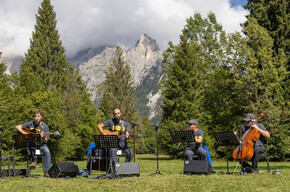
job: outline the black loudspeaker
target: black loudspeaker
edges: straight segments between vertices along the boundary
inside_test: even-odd
[[[3,170],[2,171],[2,176],[6,177],[8,176],[15,176],[13,175],[18,176],[25,176],[26,174],[26,169],[15,169],[15,171],[13,174],[13,169],[7,170],[9,169],[5,169]],[[10,175],[9,174],[10,171]]]
[[[184,174],[211,174],[212,171],[209,162],[206,160],[185,160],[184,163]]]
[[[55,162],[51,168],[50,168],[48,172],[49,176],[53,178],[64,177],[77,177],[75,176],[79,173],[79,169],[76,163],[72,162]]]
[[[115,169],[117,173],[117,175],[122,176],[140,176],[140,170],[139,163],[135,162],[128,162],[126,163],[122,163],[116,164]]]

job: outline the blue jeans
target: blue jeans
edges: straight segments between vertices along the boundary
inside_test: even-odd
[[[47,145],[48,144],[43,143],[41,147],[40,148],[41,152],[42,151],[44,155],[44,172],[48,172],[49,168],[50,170],[51,164],[51,156],[50,151]],[[32,161],[36,161],[37,159],[37,157],[35,153],[36,151],[36,147],[30,147],[30,151],[32,159]]]

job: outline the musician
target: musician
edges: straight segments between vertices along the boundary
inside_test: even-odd
[[[42,140],[42,144],[40,148],[44,155],[44,176],[49,178],[48,171],[50,169],[51,163],[51,156],[50,151],[47,145],[47,140],[48,142],[49,135],[44,135],[44,133],[49,132],[49,128],[47,124],[42,121],[43,116],[42,111],[38,110],[34,112],[34,120],[20,125],[17,125],[16,128],[19,132],[23,134],[28,134],[21,128],[26,128],[30,130],[32,131],[30,132],[40,132],[40,133]],[[36,151],[36,147],[31,147],[29,148],[31,155],[32,159],[32,163],[30,164],[30,168],[33,169],[34,169],[37,164],[37,157],[35,153]]]
[[[109,131],[114,132],[118,131],[120,135],[125,137],[120,138],[119,147],[120,148],[112,148],[111,151],[111,155],[113,168],[115,168],[115,166],[119,166],[118,158],[117,156],[117,152],[118,150],[122,150],[122,152],[126,153],[125,163],[126,162],[131,162],[133,154],[131,149],[128,145],[126,140],[129,136],[129,123],[121,119],[122,115],[121,112],[119,108],[115,108],[113,111],[114,118],[112,119],[110,119],[98,125],[98,129],[102,135],[106,135],[106,134],[103,129],[105,127],[109,127]]]
[[[195,119],[191,119],[193,120],[188,121],[189,126],[188,130],[193,130],[195,139],[195,142],[192,142],[188,143],[187,147],[185,150],[185,160],[192,160],[194,155],[198,155],[199,156],[201,160],[207,160],[207,153],[205,149],[203,147],[203,132],[202,130],[198,128],[198,123]]]
[[[253,128],[260,132],[260,137],[256,142],[254,146],[254,154],[252,158],[251,157],[252,165],[251,167],[247,162],[243,162],[243,167],[245,167],[247,172],[252,173],[258,173],[258,166],[259,158],[261,153],[265,152],[265,148],[262,141],[265,139],[263,138],[270,138],[270,134],[263,125],[264,124],[258,123],[256,123],[257,119],[252,113],[248,113],[243,120],[246,123],[243,125],[239,125],[239,130],[235,132],[233,132],[237,135],[241,136],[247,131],[251,128]]]

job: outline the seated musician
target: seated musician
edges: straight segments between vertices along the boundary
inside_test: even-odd
[[[42,113],[40,110],[36,110],[34,114],[34,121],[32,121],[19,125],[16,126],[16,128],[20,133],[25,134],[29,134],[22,128],[25,128],[29,130],[30,132],[35,133],[40,133],[42,140],[42,144],[40,148],[44,155],[45,164],[44,167],[44,176],[49,178],[48,171],[50,169],[51,163],[51,156],[50,151],[47,145],[47,140],[48,142],[49,135],[44,135],[45,132],[49,132],[49,128],[47,124],[42,121],[42,117],[43,117]],[[33,169],[37,164],[37,157],[35,153],[36,151],[36,147],[31,147],[29,148],[31,155],[32,159],[32,163],[30,164],[30,168]]]
[[[264,124],[258,123],[256,123],[257,119],[252,113],[248,113],[243,120],[244,122],[245,120],[245,125],[239,125],[239,130],[235,132],[233,132],[237,135],[241,136],[251,128],[253,128],[259,131],[260,133],[260,137],[256,142],[254,146],[254,154],[252,158],[251,157],[252,165],[251,167],[247,162],[243,162],[243,167],[245,167],[247,172],[254,173],[258,173],[258,166],[259,158],[260,154],[264,152],[265,150],[265,148],[261,140],[265,139],[262,137],[269,138],[270,138],[270,134],[263,125]]]
[[[191,142],[187,144],[187,148],[185,150],[185,160],[192,160],[194,155],[198,155],[199,156],[201,160],[207,160],[207,153],[205,149],[203,147],[203,132],[202,130],[198,128],[198,123],[195,119],[191,119],[193,120],[188,121],[189,126],[188,130],[193,130],[195,139],[195,142]]]
[[[102,129],[105,127],[109,127],[109,131],[112,132],[118,132],[119,134],[120,135],[125,137],[120,138],[119,147],[120,148],[112,148],[111,151],[111,155],[113,168],[115,168],[115,166],[119,166],[117,154],[117,152],[119,149],[126,154],[125,162],[131,162],[132,160],[133,154],[131,149],[128,145],[126,140],[129,136],[129,123],[121,119],[121,112],[119,108],[115,108],[113,111],[114,118],[106,121],[105,122],[98,125],[98,128],[101,134],[104,135],[111,134],[109,133],[104,133],[106,132]]]

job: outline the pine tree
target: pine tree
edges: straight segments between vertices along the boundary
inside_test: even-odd
[[[286,102],[283,97],[285,95],[285,91],[283,88],[283,84],[286,74],[285,64],[284,66],[283,63],[286,59],[286,57],[282,51],[279,55],[273,55],[273,40],[268,33],[266,29],[259,25],[256,19],[252,17],[249,17],[246,27],[244,29],[248,39],[247,41],[248,45],[248,57],[246,65],[246,74],[240,74],[237,80],[242,82],[243,95],[249,102],[248,106],[246,106],[246,111],[258,114],[262,112],[265,114],[265,118],[264,123],[267,129],[272,133],[272,137],[270,140],[270,153],[273,158],[282,159],[284,154],[282,152],[286,146],[283,144],[285,135],[281,135],[278,128],[282,121],[282,117],[285,113],[283,108]]]
[[[171,43],[169,43],[169,48],[164,53],[164,73],[165,75],[162,81],[162,93],[163,103],[162,107],[163,113],[162,126],[160,140],[162,149],[171,155],[176,155],[176,151],[173,151],[172,143],[169,132],[171,130],[179,130],[180,128],[185,126],[185,122],[192,118],[196,118],[198,119],[202,112],[201,109],[203,98],[202,92],[204,91],[204,84],[201,77],[204,69],[204,64],[201,58],[202,53],[199,45],[190,42],[186,35],[180,35],[180,43],[175,46]]]
[[[10,82],[9,82],[11,78],[10,77],[7,73],[6,75],[6,70],[7,68],[4,63],[0,63],[0,117],[2,121],[1,121],[2,123],[4,119],[2,119],[8,111],[7,104],[8,104],[9,96],[10,95],[12,94],[12,90],[11,87]],[[0,52],[0,60],[1,58],[2,52]]]
[[[111,62],[111,63],[106,72],[106,79],[102,88],[104,92],[100,105],[100,108],[107,118],[112,118],[112,111],[115,107],[119,107],[122,113],[124,119],[134,122],[138,121],[138,115],[135,108],[136,103],[135,100],[135,92],[134,94],[135,88],[134,83],[129,66],[125,63],[122,49],[120,47],[116,47],[115,55]]]
[[[193,58],[187,57],[189,51],[185,51],[179,55],[186,58],[185,65],[194,72],[198,74],[196,83],[200,86],[201,91],[197,92],[199,100],[195,97],[190,100],[191,103],[199,103],[198,108],[200,112],[194,112],[194,116],[189,112],[185,112],[188,116],[183,122],[192,118],[197,118],[200,123],[200,127],[204,133],[204,140],[212,150],[211,152],[214,156],[217,149],[212,133],[216,132],[231,131],[234,125],[243,112],[242,107],[238,107],[239,103],[235,96],[234,83],[235,83],[232,69],[241,57],[243,53],[237,53],[238,46],[233,48],[231,45],[234,38],[241,39],[236,37],[240,34],[232,35],[227,35],[220,24],[219,25],[214,14],[210,12],[206,18],[202,18],[200,14],[196,13],[194,16],[187,19],[187,23],[182,31],[183,33],[180,37],[187,37],[188,44],[198,45],[199,51],[195,52],[197,58],[199,58],[199,64],[195,64],[200,67],[197,70],[189,64]],[[169,49],[171,52],[168,57],[166,54],[164,57],[166,62],[170,63],[175,63],[176,61],[172,55],[177,55],[176,47],[171,45]],[[163,111],[169,111],[171,110],[165,107],[164,106]],[[164,92],[165,97],[164,102],[166,105],[166,92]],[[175,76],[181,76],[181,79],[185,79],[185,76],[177,75]],[[172,82],[176,85],[175,80],[167,80]],[[172,91],[172,87],[167,87],[168,90]],[[183,98],[177,102],[182,103]],[[183,111],[182,109],[176,109],[176,111]],[[180,112],[176,115],[182,117]],[[185,67],[180,65],[183,70]],[[176,108],[174,105],[172,109]],[[175,95],[174,99],[177,100]],[[193,88],[189,90],[195,90]]]
[[[10,112],[11,107],[13,107],[12,103],[13,99],[13,91],[11,87],[11,76],[6,73],[7,68],[5,64],[5,63],[0,62],[0,121],[1,123],[0,127],[5,126],[6,126],[13,123],[10,122],[11,118],[9,111]],[[14,130],[11,130],[10,127],[6,127],[8,128],[3,129],[2,142],[2,155],[10,150],[11,150],[12,138],[12,134]],[[2,51],[1,53],[0,51],[0,61],[1,59]]]
[[[276,54],[278,54],[280,49],[284,51],[288,56],[289,60],[290,42],[289,38],[290,34],[290,25],[289,20],[290,14],[289,9],[290,11],[290,5],[289,1],[285,0],[248,0],[248,4],[244,7],[249,10],[251,14],[247,17],[253,17],[257,20],[258,24],[266,29],[273,40],[273,49]]]
[[[65,71],[69,66],[66,60],[65,55],[65,51],[56,28],[56,14],[53,10],[53,6],[51,5],[50,0],[43,0],[40,7],[36,16],[36,21],[35,30],[32,35],[32,39],[30,41],[30,47],[25,55],[25,59],[21,66],[20,71],[20,85],[26,93],[33,93],[34,91],[45,90],[49,91],[55,88],[60,88],[63,86]]]
[[[60,40],[60,37],[56,28],[56,14],[49,0],[43,0],[36,16],[36,23],[28,51],[25,55],[25,59],[20,69],[20,73],[16,89],[15,90],[17,99],[15,101],[15,109],[19,122],[23,121],[27,119],[31,119],[33,112],[37,109],[42,109],[44,116],[44,120],[49,126],[52,131],[58,130],[63,135],[59,138],[50,138],[49,145],[53,159],[62,160],[69,159],[80,159],[85,157],[87,148],[95,133],[97,133],[95,120],[100,118],[95,116],[97,112],[96,108],[89,99],[89,95],[86,92],[85,87],[78,72],[66,61],[65,50]]]
[[[286,102],[283,107],[283,115],[281,115],[281,127],[289,127],[289,115],[290,101],[289,97],[290,93],[290,78],[289,74],[290,66],[290,24],[289,20],[290,16],[290,5],[289,1],[285,0],[267,0],[263,1],[259,0],[249,0],[245,8],[249,10],[251,14],[247,17],[252,17],[256,19],[258,24],[266,29],[269,35],[273,40],[272,54],[274,58],[279,59],[274,62],[279,63],[279,65],[283,65],[287,70],[286,74],[283,81],[280,83],[285,91],[282,99]],[[244,24],[247,25],[247,23]]]

